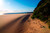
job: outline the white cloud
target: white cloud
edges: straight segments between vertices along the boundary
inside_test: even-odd
[[[0,0],[0,6],[3,6],[4,2],[4,0]]]
[[[10,8],[10,2],[6,2],[5,0],[0,0],[0,10],[6,10]]]
[[[4,6],[4,0],[0,0],[0,10],[2,10]]]

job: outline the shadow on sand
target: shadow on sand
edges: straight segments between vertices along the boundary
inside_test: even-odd
[[[20,24],[24,23],[29,18],[30,15],[26,15],[26,16],[24,15],[24,16],[22,16],[10,22],[12,22],[3,27],[2,29],[0,29],[0,32],[4,31],[5,29],[7,29],[12,26],[12,25],[15,24],[20,18],[24,17],[23,20],[20,22]],[[25,16],[25,17],[24,16]]]

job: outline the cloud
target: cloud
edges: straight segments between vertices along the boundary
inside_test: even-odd
[[[4,0],[0,0],[0,6],[3,6],[4,2]]]
[[[4,0],[0,0],[0,10],[2,10],[4,6]]]

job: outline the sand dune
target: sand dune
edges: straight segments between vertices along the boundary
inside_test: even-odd
[[[31,19],[31,15],[33,14],[29,15],[31,14],[21,14],[20,13],[20,17],[16,15],[19,15],[19,14],[15,15],[17,14],[13,15],[9,15],[5,16],[7,15],[3,15],[6,17],[3,17],[0,19],[1,20],[5,20],[3,21],[4,23],[1,24],[0,22],[1,26],[7,25],[5,24],[7,24],[9,25],[6,26],[2,29],[1,29],[0,33],[50,33],[50,29],[49,29],[47,24],[46,24],[42,21],[36,18],[35,19]],[[3,18],[7,18],[7,19],[8,22],[4,22],[7,20],[2,19]],[[7,16],[8,16],[10,17],[8,19]],[[9,21],[13,21],[10,23]],[[11,24],[9,24],[7,23],[9,23]],[[0,17],[1,17],[1,16],[0,15]],[[11,18],[12,18],[13,19],[11,19]],[[9,20],[9,19],[10,19],[10,20]]]

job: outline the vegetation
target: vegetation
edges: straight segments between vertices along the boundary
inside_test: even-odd
[[[49,26],[50,29],[50,0],[41,0],[35,9],[31,18],[33,18],[31,19],[37,18],[43,21],[46,21]]]

